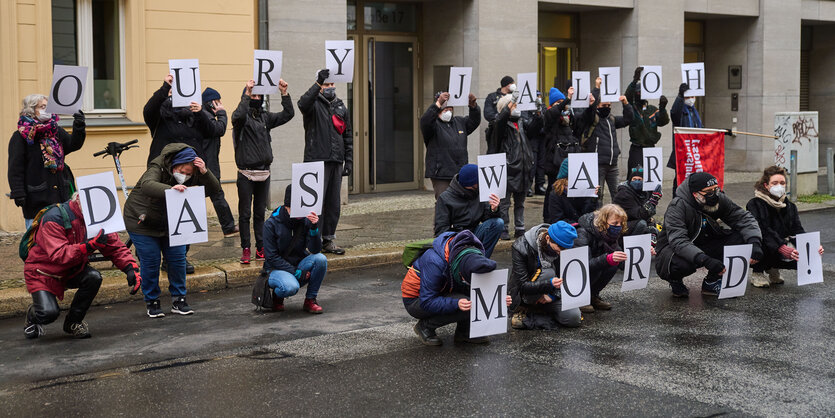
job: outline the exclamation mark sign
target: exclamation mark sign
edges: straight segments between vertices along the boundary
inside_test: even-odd
[[[807,263],[807,267],[809,267],[808,271],[807,269],[807,274],[811,275],[812,271],[810,267],[811,267],[810,260],[811,254],[810,243],[808,242],[804,245],[806,245]]]

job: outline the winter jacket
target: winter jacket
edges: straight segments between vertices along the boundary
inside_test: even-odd
[[[203,152],[205,156],[204,161],[208,169],[219,179],[221,179],[219,159],[219,155],[221,144],[221,137],[225,135],[227,128],[227,112],[224,110],[220,110],[215,113],[213,113],[204,106],[204,110],[208,119],[210,136],[203,140]]]
[[[617,129],[623,128],[630,125],[633,119],[633,115],[632,106],[628,104],[623,106],[623,116],[617,117],[610,114],[607,118],[601,119],[596,111],[598,102],[595,102],[592,106],[586,109],[579,118],[580,129],[587,138],[583,144],[581,140],[581,146],[584,152],[594,152],[598,153],[598,164],[613,165],[617,165],[617,159],[620,154],[617,138]]]
[[[599,231],[594,224],[595,213],[587,213],[579,218],[577,232],[578,236],[574,242],[574,247],[577,248],[585,246],[589,246],[589,269],[592,279],[600,273],[612,267],[608,262],[607,257],[612,251],[606,249],[604,242],[603,232]],[[615,251],[622,251],[622,246],[618,241],[612,244]]]
[[[481,122],[480,110],[478,106],[470,107],[468,116],[455,116],[448,122],[444,122],[437,117],[442,109],[435,104],[431,104],[420,120],[420,126],[426,148],[425,165],[425,178],[449,180],[468,162],[467,141],[467,136],[477,129]]]
[[[659,141],[661,134],[657,128],[667,125],[670,121],[666,108],[657,108],[653,105],[648,105],[642,110],[636,92],[637,81],[633,81],[626,89],[625,96],[629,103],[633,103],[633,118],[629,127],[630,141],[637,146],[646,147],[653,147]]]
[[[656,206],[652,205],[648,201],[652,194],[652,192],[637,191],[630,186],[628,182],[623,182],[618,187],[613,203],[622,207],[628,216],[627,226],[629,230],[634,230],[635,225],[640,221],[643,220],[650,224],[652,219],[656,212]]]
[[[160,155],[152,161],[130,194],[125,204],[124,215],[126,227],[129,232],[155,237],[168,237],[168,226],[165,196],[165,191],[178,184],[172,174],[172,167],[171,162],[174,156],[189,146],[181,143],[173,143],[165,146]],[[205,196],[209,196],[220,191],[220,185],[217,179],[208,169],[204,175],[195,167],[192,177],[183,185],[190,186],[205,185]]]
[[[8,150],[8,178],[11,199],[26,198],[22,208],[24,218],[31,219],[43,208],[51,204],[62,202],[69,200],[74,190],[74,177],[70,168],[65,160],[63,170],[52,171],[44,167],[44,162],[39,139],[35,139],[30,146],[19,131],[15,131],[11,137]],[[83,120],[74,120],[72,134],[67,133],[63,128],[57,126],[57,138],[61,142],[65,156],[80,149],[84,144],[86,137],[86,126]]]
[[[232,115],[233,139],[236,166],[240,169],[257,170],[269,170],[273,159],[270,130],[287,122],[293,118],[294,112],[290,95],[281,95],[283,112],[268,112],[261,109],[250,109],[250,96],[244,93],[238,106]]]
[[[492,133],[495,142],[499,147],[498,152],[505,152],[507,161],[507,192],[526,192],[532,182],[532,170],[534,163],[534,157],[527,139],[526,127],[521,118],[514,122],[510,120],[510,109],[506,106],[497,116],[492,125]]]
[[[65,230],[62,209],[55,207],[46,212],[40,220],[40,225],[35,236],[35,245],[30,248],[24,267],[24,277],[28,293],[45,290],[62,300],[66,286],[66,282],[82,272],[88,262],[88,254],[86,249],[87,233],[80,205],[74,201],[63,202],[72,228]],[[129,266],[138,266],[131,253],[121,241],[117,233],[107,234],[107,242],[99,251],[119,269],[123,270]]]
[[[694,198],[689,186],[689,182],[685,181],[678,186],[674,197],[665,212],[662,230],[658,237],[656,249],[658,255],[656,259],[656,272],[663,278],[669,276],[670,266],[673,255],[677,255],[694,264],[696,257],[704,252],[693,243],[701,232],[703,223],[707,214],[702,211],[702,207]],[[728,226],[742,235],[744,242],[749,243],[761,243],[761,232],[757,222],[753,215],[739,207],[723,193],[719,193],[719,210],[709,215],[713,219],[720,219]]]
[[[508,287],[508,293],[512,299],[512,310],[519,304],[534,304],[542,295],[560,293],[552,284],[551,279],[554,277],[541,277],[542,266],[537,239],[541,231],[546,230],[550,225],[546,223],[533,227],[512,244],[512,267]],[[559,256],[556,256],[552,261],[555,270],[559,268]]]
[[[575,122],[574,117],[572,112],[568,111],[569,121],[568,125],[562,124],[562,113],[570,103],[570,99],[566,99],[561,103],[548,109],[544,114],[545,152],[546,156],[544,160],[544,169],[546,173],[553,175],[557,173],[563,160],[567,158],[568,154],[581,151],[578,139],[574,136]]]
[[[498,100],[504,95],[500,88],[493,92],[488,94],[485,100],[484,108],[483,112],[484,120],[489,124],[485,131],[485,139],[487,143],[487,149],[486,154],[498,153],[500,148],[500,144],[495,143],[493,133],[492,135],[493,127],[493,122],[498,114],[497,107]]]
[[[162,151],[165,146],[172,143],[183,143],[194,148],[200,158],[206,160],[203,143],[205,138],[212,138],[212,133],[209,123],[209,115],[205,112],[192,112],[187,108],[172,108],[172,99],[168,96],[171,86],[164,81],[162,87],[155,92],[145,105],[143,112],[144,119],[151,132],[152,140],[147,161],[148,166]]]
[[[562,221],[572,224],[577,222],[580,216],[597,210],[598,199],[593,197],[567,197],[566,191],[558,195],[554,191],[553,186],[549,186],[546,192],[545,201],[543,207],[543,222],[550,224]]]
[[[448,231],[459,232],[466,229],[474,233],[479,224],[491,218],[497,218],[501,215],[499,210],[492,211],[488,202],[479,202],[479,190],[465,189],[458,181],[458,175],[456,174],[449,186],[438,198],[435,204],[435,214],[434,231],[436,236]]]
[[[670,118],[674,127],[688,127],[701,128],[703,127],[702,122],[697,109],[694,107],[685,105],[683,96],[679,95],[675,100],[670,111]],[[671,154],[667,164],[668,168],[676,169],[675,150],[675,137],[673,136],[672,141]]]
[[[264,224],[263,231],[265,258],[263,270],[268,273],[274,270],[282,270],[294,275],[298,265],[307,255],[321,253],[322,239],[318,225],[313,225],[307,218],[295,219],[290,217],[288,207],[279,206]],[[303,234],[303,238],[294,239],[296,234]],[[292,243],[294,248],[288,248]]]
[[[349,112],[341,99],[337,98],[330,102],[321,95],[319,85],[315,83],[298,99],[298,107],[302,114],[305,134],[304,162],[320,161],[331,162],[345,162],[346,167],[353,167],[353,135]],[[339,129],[335,124],[340,125]]]
[[[797,235],[805,232],[800,220],[796,205],[788,199],[784,199],[785,208],[777,209],[772,206],[759,197],[754,197],[747,203],[746,208],[753,216],[756,220],[761,231],[763,248],[764,252],[776,252],[778,248],[790,241],[789,237],[793,237]]]

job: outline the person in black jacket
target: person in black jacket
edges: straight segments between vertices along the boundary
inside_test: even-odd
[[[27,230],[33,219],[41,209],[51,204],[68,201],[74,189],[74,177],[69,167],[65,162],[65,156],[82,148],[86,138],[85,116],[80,110],[73,115],[72,135],[58,125],[58,116],[46,112],[47,102],[46,96],[34,94],[25,96],[16,131],[11,136],[8,149],[8,180],[10,188],[10,197],[22,210]]]
[[[550,106],[543,116],[545,137],[544,154],[542,161],[544,172],[548,179],[548,185],[552,185],[556,180],[562,163],[570,153],[581,152],[579,141],[574,135],[575,126],[576,124],[574,114],[570,108],[570,98],[575,90],[570,86],[567,91],[568,98],[558,88],[552,87],[549,94]]]
[[[478,178],[477,166],[473,164],[464,165],[453,179],[449,188],[440,195],[435,204],[435,216],[434,233],[436,237],[447,231],[459,232],[466,229],[474,233],[485,249],[484,253],[485,257],[490,258],[504,228],[504,223],[500,216],[499,208],[500,200],[497,195],[491,193],[489,203],[479,201]]]
[[[615,204],[608,204],[601,207],[598,211],[581,216],[579,220],[578,237],[575,243],[578,247],[589,246],[589,268],[591,292],[591,304],[579,308],[584,313],[592,313],[598,310],[611,310],[611,303],[605,301],[600,298],[600,293],[611,280],[628,256],[622,251],[621,238],[628,230],[626,225],[627,217],[622,208]]]
[[[636,235],[652,233],[654,238],[657,233],[653,217],[656,212],[656,208],[662,195],[660,183],[652,192],[642,190],[643,186],[643,167],[639,165],[630,169],[627,181],[619,185],[613,202],[621,207],[627,213],[627,228],[629,231],[629,235]]]
[[[620,152],[617,137],[616,130],[630,125],[633,117],[633,111],[625,96],[620,96],[619,100],[623,105],[623,116],[616,117],[610,114],[611,110],[611,103],[607,102],[600,103],[599,99],[600,95],[599,90],[595,89],[589,98],[591,106],[585,110],[579,118],[581,137],[581,146],[585,152],[596,152],[598,156],[598,169],[599,185],[604,188],[604,179],[608,186],[610,195],[613,200],[619,180],[617,163]],[[602,202],[602,193],[599,198]]]
[[[191,102],[189,108],[174,108],[172,104],[171,91],[173,75],[167,75],[163,84],[152,96],[145,105],[143,112],[145,122],[151,132],[152,140],[147,161],[147,165],[160,154],[165,146],[171,143],[184,143],[194,148],[201,159],[205,159],[205,155],[203,143],[205,138],[211,138],[212,134],[209,125],[209,115],[202,111],[202,104],[195,102]]]
[[[669,99],[662,95],[659,99],[659,104],[657,108],[641,98],[641,88],[640,77],[644,67],[637,67],[633,76],[633,80],[626,89],[625,95],[633,107],[633,118],[629,128],[630,139],[631,143],[628,156],[627,167],[633,167],[641,163],[643,159],[643,148],[654,147],[660,139],[661,135],[657,128],[665,126],[671,121],[666,108]]]
[[[495,143],[492,133],[492,123],[498,114],[497,105],[500,98],[508,94],[515,92],[516,86],[512,77],[506,74],[500,81],[500,87],[494,92],[489,93],[486,98],[483,112],[485,121],[489,124],[486,130],[487,154],[491,154],[500,152],[500,144]]]
[[[679,91],[671,109],[669,115],[674,127],[681,127],[704,128],[698,111],[695,107],[696,100],[696,96],[684,98],[684,94],[690,87],[686,82],[679,85]],[[673,195],[675,195],[677,186],[676,161],[675,138],[673,135],[671,153],[666,167],[674,169],[674,174],[672,190]]]
[[[291,98],[287,92],[288,84],[281,78],[279,84],[283,110],[279,112],[268,112],[263,109],[263,95],[253,94],[254,80],[248,80],[239,104],[232,116],[233,134],[233,141],[235,152],[235,160],[238,171],[237,179],[240,241],[242,250],[241,264],[250,264],[250,217],[252,215],[256,249],[256,260],[264,259],[262,234],[266,207],[269,196],[270,168],[273,158],[271,143],[270,130],[287,122],[293,118],[294,112]]]
[[[481,123],[480,110],[476,103],[476,98],[473,94],[469,94],[469,116],[453,116],[453,107],[445,105],[449,98],[449,92],[435,94],[435,101],[426,111],[420,119],[420,126],[426,148],[425,165],[425,177],[431,179],[436,199],[448,188],[453,177],[468,161],[467,138]]]
[[[536,90],[536,110],[522,111],[522,119],[528,128],[529,135],[528,139],[533,156],[533,166],[531,170],[531,177],[533,180],[533,187],[528,190],[527,196],[531,198],[534,194],[539,195],[544,195],[546,191],[544,166],[545,154],[544,106],[542,102],[541,92]]]
[[[324,83],[330,74],[328,69],[322,69],[317,74],[317,80],[299,99],[298,106],[303,116],[305,135],[304,162],[325,161],[324,191],[322,217],[323,252],[343,255],[346,251],[333,242],[341,211],[340,196],[342,177],[351,175],[353,167],[353,137],[348,109],[336,95],[335,83]]]
[[[302,309],[315,315],[323,312],[323,308],[318,304],[317,295],[327,271],[327,258],[321,253],[322,240],[319,228],[319,218],[313,211],[305,218],[290,218],[291,186],[287,185],[284,197],[284,205],[277,208],[264,225],[265,260],[263,270],[269,277],[269,284],[275,294],[273,311],[284,311],[284,298],[295,295],[301,286],[308,285]]]
[[[548,189],[543,207],[543,222],[553,224],[559,221],[564,221],[570,224],[576,224],[580,216],[592,212],[597,209],[598,199],[593,197],[567,197],[568,160],[566,157],[561,164],[559,172],[555,181]],[[599,185],[595,191],[599,191]]]
[[[222,136],[226,134],[227,124],[227,113],[222,103],[220,94],[213,88],[207,87],[202,94],[203,110],[207,114],[211,136],[203,140],[203,151],[205,155],[205,162],[207,167],[219,181],[221,177],[220,172],[219,155]],[[235,223],[231,210],[225,198],[222,188],[218,193],[214,194],[210,197],[218,218],[222,230],[225,237],[234,236],[238,231],[238,227]]]
[[[805,232],[800,220],[796,205],[786,198],[786,182],[787,172],[783,167],[772,166],[765,169],[762,176],[755,184],[755,196],[747,203],[746,208],[756,219],[762,235],[763,247],[763,257],[760,262],[751,266],[753,271],[750,277],[750,281],[754,287],[768,287],[772,284],[782,284],[784,281],[781,275],[781,269],[789,269],[796,270],[799,253],[796,247],[796,235]],[[822,245],[817,251],[823,255]]]
[[[528,131],[532,125],[526,125],[521,118],[521,111],[516,108],[516,103],[512,95],[508,94],[501,98],[497,104],[499,113],[493,123],[493,132],[494,140],[499,146],[499,152],[505,152],[507,161],[507,190],[506,197],[501,200],[500,208],[505,226],[509,225],[509,217],[510,199],[513,197],[515,238],[523,235],[525,231],[524,222],[524,204],[527,192],[532,182],[531,171],[533,164],[533,156],[528,141]],[[503,232],[501,239],[510,240],[509,234]]]

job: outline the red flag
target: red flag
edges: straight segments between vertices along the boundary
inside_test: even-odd
[[[690,174],[696,172],[708,172],[717,178],[720,188],[724,186],[724,132],[712,132],[710,133],[675,133],[676,167],[676,178],[679,185]]]

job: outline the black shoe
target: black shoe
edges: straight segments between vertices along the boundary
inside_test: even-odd
[[[75,322],[70,322],[65,320],[64,324],[63,329],[65,333],[70,334],[76,339],[81,339],[90,338],[91,334],[89,332],[88,326],[85,321]]]
[[[540,185],[536,187],[535,191],[535,195],[540,195],[544,196],[546,193],[546,189],[544,185]]]
[[[187,303],[185,296],[181,296],[173,299],[171,313],[177,313],[183,315],[190,315],[194,313],[194,312]]]
[[[420,320],[414,325],[414,330],[421,340],[425,345],[434,346],[438,346],[442,345],[442,341],[438,338],[434,330],[426,328],[422,320]]]
[[[507,230],[504,230],[501,235],[500,238],[500,240],[505,240],[503,241],[511,240],[510,236]]]
[[[161,309],[160,305],[160,301],[158,300],[154,300],[146,302],[147,315],[152,318],[160,318],[166,316]]]
[[[532,188],[531,190],[530,187],[527,191],[526,196],[529,197],[533,197],[534,193]]]
[[[682,281],[671,281],[670,285],[673,297],[680,298],[686,298],[689,296],[689,292],[688,288],[684,285]]]
[[[323,242],[322,253],[332,253],[337,255],[341,255],[345,254],[345,250],[335,244],[334,244],[332,240],[327,240]]]
[[[469,332],[465,333],[460,333],[456,330],[454,337],[454,342],[457,343],[480,344],[489,344],[489,339],[487,336],[472,338],[469,337]]]
[[[514,237],[514,238],[518,238],[524,236],[525,232],[525,230],[515,230]]]
[[[27,339],[35,339],[45,334],[45,333],[41,325],[30,322],[29,318],[33,315],[34,306],[29,304],[25,318],[24,329],[24,334]]]
[[[186,274],[194,274],[195,271],[195,267],[187,260],[186,261]]]

